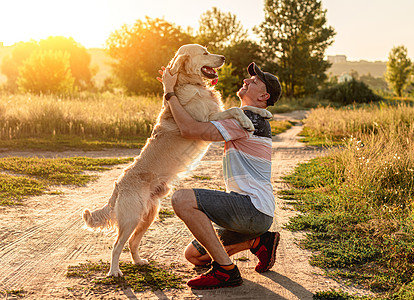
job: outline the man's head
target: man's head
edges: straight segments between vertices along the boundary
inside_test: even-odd
[[[262,72],[253,61],[247,69],[252,78],[244,79],[244,84],[237,94],[242,101],[242,104],[247,105],[251,105],[265,108],[265,107],[274,105],[279,99],[281,95],[281,86],[279,81],[277,77],[267,72]]]

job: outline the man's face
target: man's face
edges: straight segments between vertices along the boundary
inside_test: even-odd
[[[248,79],[244,79],[244,83],[237,93],[237,94],[242,100],[249,101],[247,100],[255,101],[262,95],[266,93],[267,93],[265,84],[261,81],[259,77],[255,75]]]

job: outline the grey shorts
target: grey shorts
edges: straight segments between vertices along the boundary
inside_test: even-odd
[[[197,200],[198,208],[206,214],[210,220],[216,224],[217,233],[221,240],[224,246],[240,243],[257,237],[266,232],[272,224],[273,218],[257,210],[252,203],[249,196],[240,194],[233,192],[227,193],[222,191],[202,189],[193,189]],[[207,253],[203,246],[197,240],[193,240],[192,243],[202,256]]]

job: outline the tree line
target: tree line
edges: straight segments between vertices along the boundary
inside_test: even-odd
[[[112,65],[113,75],[104,82],[106,87],[122,87],[127,94],[158,94],[163,92],[161,86],[155,78],[161,65],[166,65],[180,46],[189,43],[197,43],[208,47],[210,52],[226,55],[226,65],[219,70],[219,81],[217,87],[225,98],[235,93],[247,75],[246,66],[254,60],[262,69],[277,75],[281,82],[284,95],[290,97],[298,97],[315,93],[327,79],[326,71],[331,65],[324,59],[326,48],[334,42],[335,30],[327,24],[326,13],[319,0],[264,0],[265,19],[252,30],[258,37],[258,41],[249,39],[247,31],[235,15],[229,12],[223,12],[214,7],[200,15],[199,27],[194,34],[191,28],[184,29],[163,19],[147,17],[143,20],[138,20],[132,25],[125,25],[111,33],[106,42],[106,49],[113,61]],[[32,41],[16,45],[11,55],[3,60],[1,70],[7,77],[7,89],[11,91],[18,90],[35,93],[69,93],[79,90],[87,90],[93,88],[91,79],[97,71],[90,68],[90,56],[84,47],[71,38],[57,37],[50,37],[39,42]],[[389,72],[388,79],[393,82],[395,76]]]

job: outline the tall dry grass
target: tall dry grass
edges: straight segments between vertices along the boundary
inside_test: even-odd
[[[306,130],[306,135],[312,137],[318,137],[327,140],[336,140],[353,135],[367,133],[374,133],[384,131],[397,131],[404,127],[409,128],[414,120],[414,107],[406,104],[389,105],[383,103],[379,105],[368,105],[360,108],[350,107],[339,109],[328,107],[312,109],[306,120],[304,122]]]
[[[328,268],[337,268],[334,273],[345,278],[354,278],[373,290],[390,296],[396,293],[410,294],[406,299],[413,299],[414,295],[414,123],[414,108],[403,104],[396,106],[367,106],[357,109],[343,109],[319,108],[312,111],[305,123],[317,139],[328,136],[333,140],[343,138],[342,146],[333,148],[327,157],[313,160],[309,163],[303,164],[287,179],[295,186],[302,189],[295,192],[302,201],[298,207],[303,213],[290,221],[289,227],[298,230],[308,229],[312,232],[304,243],[306,247],[318,251],[311,260],[312,264]]]
[[[86,97],[70,98],[61,98],[54,96],[35,96],[29,95],[0,95],[0,140],[56,135],[73,135],[92,138],[132,138],[138,136],[148,136],[160,110],[162,103],[158,97],[131,97],[109,94],[91,95]]]
[[[334,150],[332,155],[335,157],[338,164],[343,171],[342,177],[349,187],[359,195],[362,201],[366,201],[371,205],[380,209],[380,215],[389,211],[389,209],[402,214],[407,217],[405,213],[412,214],[413,218],[410,225],[414,225],[414,209],[414,123],[408,124],[401,124],[378,129],[378,132],[364,133],[357,133],[346,141],[343,148],[338,148]]]

